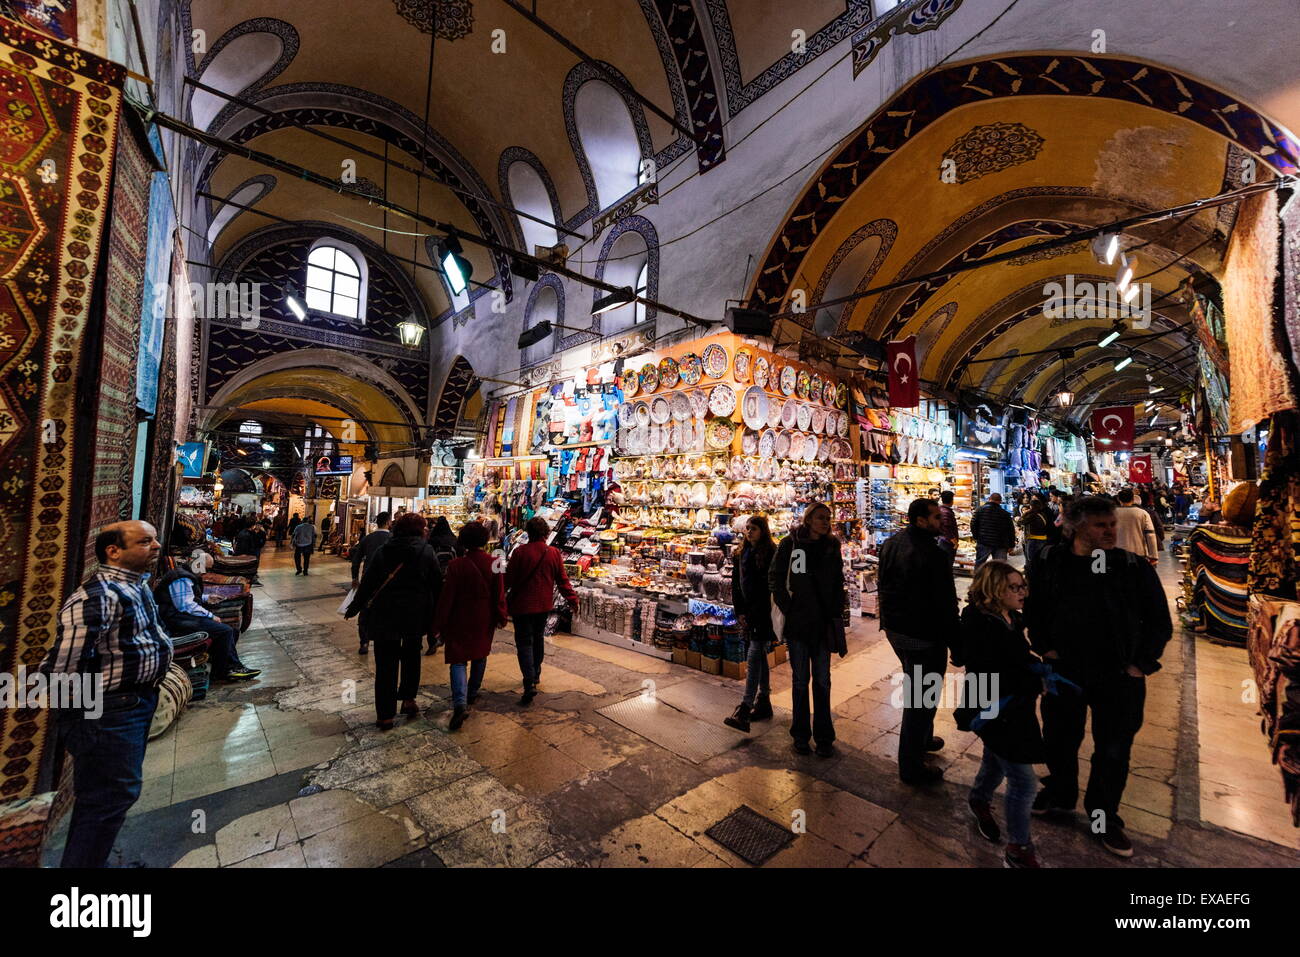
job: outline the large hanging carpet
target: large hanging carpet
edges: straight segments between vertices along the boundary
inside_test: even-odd
[[[154,165],[142,130],[136,131],[136,121],[124,123],[118,138],[108,226],[106,270],[107,274],[97,367],[88,379],[98,391],[95,421],[96,430],[90,488],[90,521],[84,556],[86,567],[94,563],[94,536],[107,524],[131,517],[136,428],[137,384],[149,200]]]
[[[151,454],[150,471],[147,480],[146,501],[142,516],[165,534],[173,482],[173,467],[175,462],[174,439],[177,391],[177,342],[175,321],[171,321],[164,324],[163,338],[157,384],[157,403]]]
[[[74,434],[75,402],[94,277],[102,238],[121,104],[122,68],[7,21],[0,21],[0,269],[0,672],[37,667],[54,641],[60,604],[71,584],[67,579],[79,556],[71,555],[70,502],[75,463],[86,458],[88,437]],[[0,800],[31,795],[46,738],[46,711],[0,709]]]

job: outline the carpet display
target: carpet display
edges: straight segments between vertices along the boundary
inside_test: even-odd
[[[89,436],[75,435],[76,381],[85,374],[81,357],[104,226],[121,103],[123,68],[7,21],[0,21],[0,105],[6,118],[0,126],[0,473],[0,635],[0,670],[12,673],[20,666],[37,667],[54,641],[59,603],[70,588],[69,575],[80,555],[71,555],[71,501],[75,464],[86,459]],[[0,800],[31,795],[46,740],[47,712],[0,710]]]
[[[1300,598],[1298,587],[1300,583],[1300,413],[1292,411],[1277,414],[1270,423],[1268,447],[1262,480],[1259,484],[1257,505],[1253,527],[1248,582],[1252,592],[1288,599]]]
[[[85,567],[94,566],[94,535],[108,524],[131,517],[136,432],[137,378],[149,197],[153,171],[152,151],[135,121],[124,124],[118,139],[109,219],[106,258],[107,273],[95,384],[98,389],[93,466],[90,481],[90,523],[85,548]]]
[[[157,386],[157,410],[154,422],[149,473],[146,480],[145,503],[142,516],[161,532],[165,532],[165,520],[169,510],[174,484],[175,440],[174,436],[177,394],[176,353],[177,347],[175,321],[165,324]]]
[[[1268,739],[1274,761],[1282,772],[1285,798],[1290,806],[1293,825],[1300,827],[1300,603],[1275,600],[1256,595],[1251,597],[1249,610],[1250,624],[1248,650],[1258,689],[1262,731]]]
[[[1197,526],[1189,538],[1189,555],[1185,578],[1186,607],[1184,613],[1186,622],[1213,640],[1234,645],[1244,645],[1247,637],[1247,570],[1250,557],[1251,539],[1245,530],[1226,525]]]

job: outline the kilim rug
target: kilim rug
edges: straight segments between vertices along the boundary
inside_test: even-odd
[[[164,536],[168,535],[167,517],[170,510],[175,458],[174,438],[177,394],[177,365],[176,358],[177,342],[175,321],[168,321],[164,326],[161,360],[158,372],[157,401],[149,472],[145,491],[143,517],[157,528]]]
[[[55,636],[59,606],[72,585],[68,572],[78,556],[70,555],[69,497],[74,465],[89,437],[73,435],[76,386],[93,282],[102,236],[121,101],[123,68],[5,21],[0,21],[0,256],[0,671],[39,666]],[[47,711],[0,710],[0,800],[31,795],[45,740]]]
[[[154,168],[147,142],[140,142],[145,133],[133,122],[124,122],[119,132],[111,193],[106,249],[107,275],[97,368],[89,370],[85,380],[98,390],[90,490],[90,522],[84,550],[85,568],[95,565],[94,536],[106,525],[131,517],[136,430],[137,377],[147,240],[149,198]]]

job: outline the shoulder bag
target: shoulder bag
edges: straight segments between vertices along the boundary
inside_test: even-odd
[[[771,598],[771,617],[774,634],[784,642],[785,613],[778,607],[774,591]],[[787,569],[785,579],[785,588],[788,596],[791,592],[791,569],[793,562],[793,541],[787,557]],[[777,554],[779,555],[779,546]]]
[[[364,609],[368,611],[384,589],[403,568],[405,563],[402,562],[391,572],[367,602]]]

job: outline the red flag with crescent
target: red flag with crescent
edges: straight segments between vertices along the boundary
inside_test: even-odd
[[[1143,455],[1133,455],[1130,460],[1129,481],[1133,484],[1151,484],[1153,480],[1152,471],[1151,455],[1145,454]]]
[[[917,337],[913,335],[903,340],[887,342],[886,347],[886,357],[888,365],[888,386],[890,406],[896,408],[913,408],[918,406],[920,399],[919,376],[915,351]]]
[[[1131,405],[1101,409],[1093,412],[1090,422],[1098,451],[1132,450],[1135,436],[1134,409]]]

